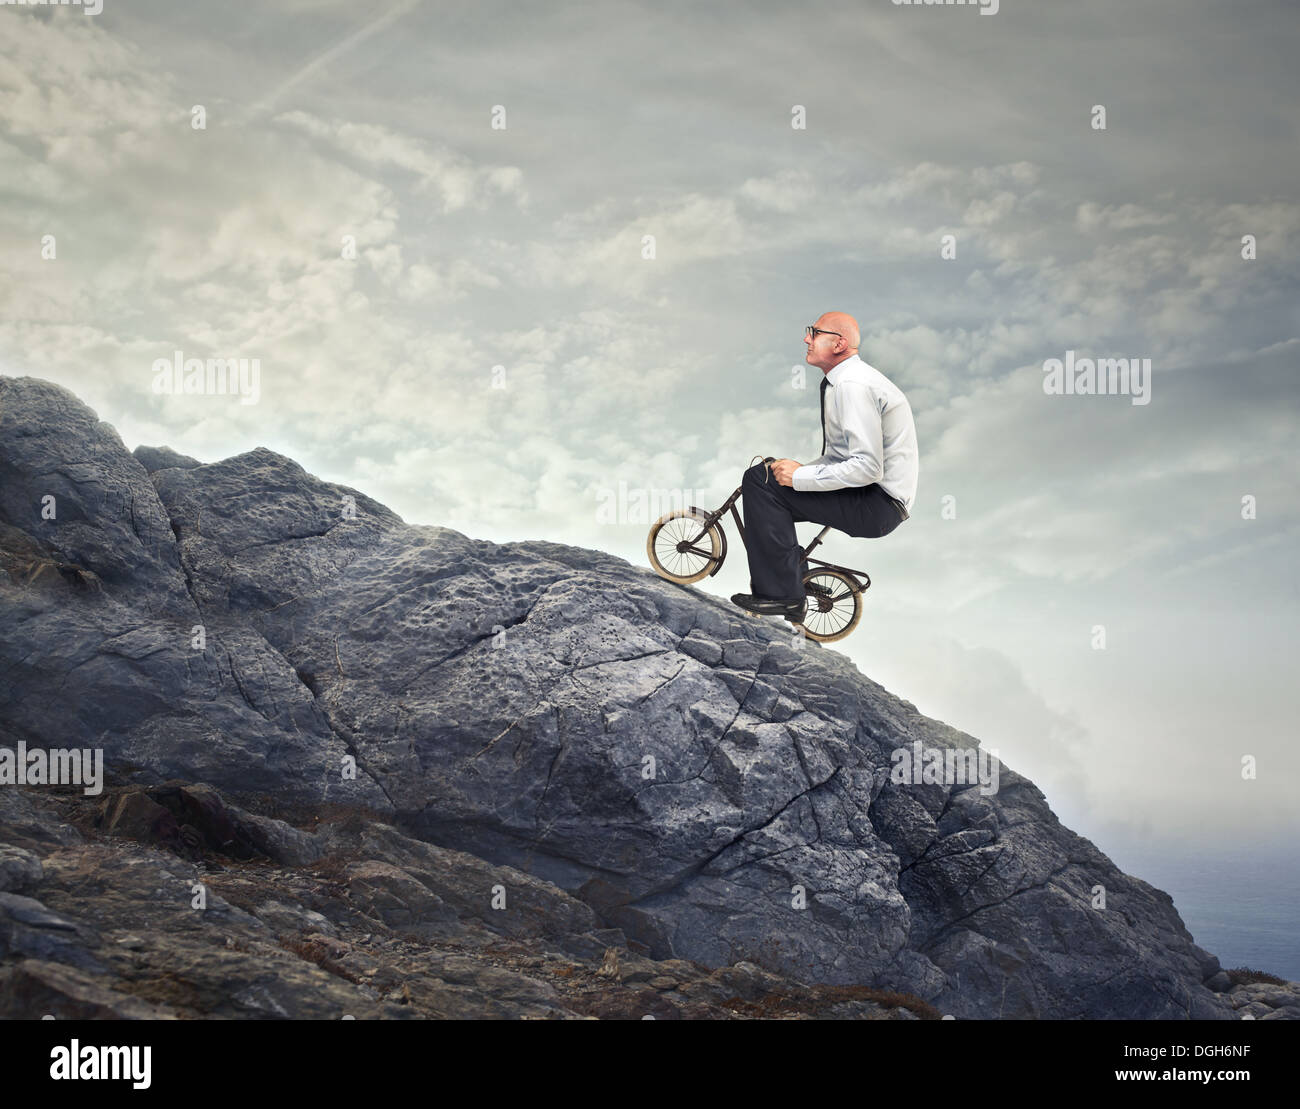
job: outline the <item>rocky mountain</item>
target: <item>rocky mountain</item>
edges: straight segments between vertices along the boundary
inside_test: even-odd
[[[996,788],[893,779],[898,750],[978,751],[978,742],[890,695],[840,654],[614,556],[543,541],[492,544],[437,526],[413,526],[360,492],[320,480],[265,448],[207,465],[163,447],[127,451],[116,432],[67,390],[33,378],[0,378],[0,780],[4,750],[102,749],[105,786],[0,785],[0,995],[7,1015],[525,1016],[754,1016],[1266,1019],[1300,1015],[1294,986],[1237,983],[1189,936],[1168,895],[1121,871],[1092,844],[1060,825],[1036,786],[1002,764]]]

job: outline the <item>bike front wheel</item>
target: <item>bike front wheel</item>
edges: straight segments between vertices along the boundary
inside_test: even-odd
[[[708,525],[706,516],[697,510],[682,509],[667,514],[653,524],[648,535],[646,549],[652,568],[664,579],[679,584],[693,583],[707,577],[721,562],[722,536],[718,523]]]

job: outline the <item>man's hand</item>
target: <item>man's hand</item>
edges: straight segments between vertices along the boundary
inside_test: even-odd
[[[782,458],[770,463],[770,471],[780,485],[792,487],[792,475],[802,464],[796,461]]]

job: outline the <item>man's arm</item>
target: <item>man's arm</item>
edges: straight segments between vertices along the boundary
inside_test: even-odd
[[[868,387],[858,382],[846,381],[835,387],[836,401],[840,408],[841,422],[848,438],[848,458],[834,462],[818,461],[796,469],[792,478],[793,488],[799,491],[824,491],[869,485],[878,482],[883,476],[883,432],[881,418],[874,395]]]

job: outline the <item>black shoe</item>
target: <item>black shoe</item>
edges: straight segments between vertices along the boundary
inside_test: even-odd
[[[740,593],[731,597],[732,602],[756,615],[772,615],[779,616],[796,623],[801,622],[806,614],[807,603],[805,596],[794,600],[782,600]]]

